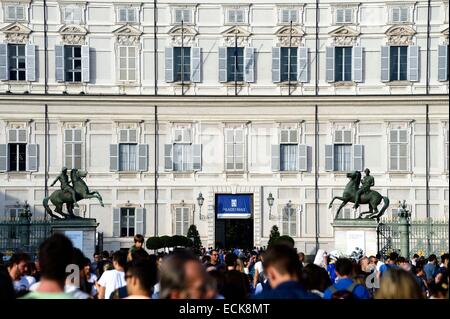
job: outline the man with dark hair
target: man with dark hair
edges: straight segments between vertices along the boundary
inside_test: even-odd
[[[225,256],[225,262],[226,270],[235,270],[235,269],[237,265],[237,256],[233,253],[227,253]]]
[[[146,252],[144,248],[144,244],[145,240],[143,235],[137,233],[134,237],[134,244],[129,250],[129,251],[127,259],[129,261],[133,260],[134,257],[139,258],[143,258],[148,257],[148,253]]]
[[[180,250],[164,258],[161,266],[160,275],[160,299],[204,299],[207,295],[207,273],[197,257],[188,251],[184,250]]]
[[[386,263],[380,266],[379,273],[378,277],[381,278],[381,277],[385,271],[391,268],[397,268],[398,266],[397,262],[399,257],[398,253],[394,252],[391,252]]]
[[[435,254],[431,254],[428,259],[428,261],[426,265],[424,266],[424,270],[426,277],[427,282],[429,282],[433,281],[436,275],[436,273],[438,269],[437,262],[437,258]]]
[[[15,291],[18,293],[28,291],[30,285],[28,281],[25,276],[26,276],[30,259],[29,255],[25,253],[14,253],[10,259],[7,268],[13,282]]]
[[[74,248],[71,240],[62,234],[56,233],[47,239],[40,245],[39,252],[39,262],[41,277],[39,284],[35,291],[29,293],[22,298],[26,299],[73,299],[72,295],[64,292],[66,276],[66,268],[73,261]]]
[[[351,260],[347,258],[339,258],[336,262],[336,267],[335,271],[337,276],[337,282],[325,290],[323,299],[336,299],[337,295],[351,297],[357,299],[369,299],[370,297],[368,290],[362,285],[357,283],[351,279],[352,269],[353,271],[353,265]],[[348,293],[342,293],[342,291],[349,292]],[[337,298],[341,299],[342,297]]]
[[[320,299],[320,297],[307,291],[299,282],[301,265],[297,253],[295,249],[285,244],[275,244],[267,250],[264,260],[264,269],[268,277],[269,283],[272,289],[263,291],[255,296],[256,299]]]
[[[110,258],[110,256],[109,252],[105,250],[101,254],[101,261],[100,259],[97,263],[97,266],[95,270],[97,276],[99,279],[102,275],[103,274],[105,265],[110,264],[111,262],[109,258]]]
[[[148,259],[138,259],[132,261],[127,267],[125,278],[127,283],[126,287],[129,296],[123,299],[150,299],[152,292],[153,287],[157,281],[157,270],[156,263]]]
[[[109,299],[112,293],[118,288],[120,288],[126,285],[124,270],[126,263],[126,254],[121,251],[116,251],[113,255],[113,265],[114,269],[105,271],[102,275],[98,282],[97,288],[98,292],[98,299]]]

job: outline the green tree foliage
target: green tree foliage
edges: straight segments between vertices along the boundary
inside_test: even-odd
[[[269,248],[280,236],[280,233],[278,227],[275,225],[273,225],[273,226],[270,233],[270,237],[268,243]]]
[[[157,250],[161,248],[163,248],[161,238],[156,236],[157,237],[149,237],[146,242],[146,245],[147,249],[153,250]]]
[[[190,239],[193,239],[192,247],[195,254],[200,254],[201,245],[202,245],[199,233],[195,225],[191,225],[188,230],[187,234],[187,238],[192,242]]]

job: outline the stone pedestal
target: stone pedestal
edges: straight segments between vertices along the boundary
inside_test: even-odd
[[[367,219],[336,219],[333,223],[335,242],[335,249],[345,254],[350,254],[354,251],[356,247],[361,248],[366,256],[374,255],[375,256],[377,252],[377,223],[375,220]]]
[[[96,245],[96,229],[98,225],[95,219],[63,219],[61,220],[55,220],[51,223],[52,233],[61,233],[65,235],[70,238],[74,246],[82,251],[86,257],[92,260]]]

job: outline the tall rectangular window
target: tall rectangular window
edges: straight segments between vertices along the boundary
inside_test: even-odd
[[[236,47],[228,47],[227,50],[227,68],[228,66],[227,75],[227,81],[244,81],[244,48],[240,47],[234,48]]]
[[[347,172],[352,170],[352,145],[350,144],[334,144],[334,166],[336,171],[338,171]]]
[[[135,234],[135,208],[121,208],[120,213],[120,236],[123,237],[127,237],[134,236]]]
[[[136,166],[137,152],[137,144],[119,144],[119,170],[122,171],[135,171],[137,170]]]
[[[281,80],[282,82],[291,80],[292,81],[296,81],[297,79],[297,54],[298,48],[294,47],[282,47],[281,50]]]
[[[191,47],[174,47],[174,80],[177,81],[190,81],[191,65],[190,66],[191,56]]]
[[[26,171],[26,144],[22,143],[10,143],[8,147],[9,147],[9,170],[12,171]]]
[[[136,73],[137,65],[136,61],[137,57],[136,51],[137,51],[136,47],[132,46],[119,46],[119,81],[136,81]]]
[[[82,147],[82,133],[81,129],[66,129],[65,132],[64,142],[65,156],[65,166],[70,169],[74,168],[81,169]]]
[[[335,47],[335,81],[352,81],[352,47]]]
[[[282,226],[282,234],[288,236],[295,237],[297,236],[296,225],[297,227],[296,209],[292,207],[285,207],[284,209],[283,207]]]
[[[191,171],[193,168],[192,157],[193,159],[192,148],[192,144],[181,144],[177,143],[173,145],[173,167],[174,171]]]
[[[188,229],[190,225],[189,218],[190,212],[190,208],[188,207],[176,207],[175,210],[175,234],[178,235],[186,236],[187,234]]]
[[[406,129],[391,129],[389,136],[389,170],[394,171],[404,171],[408,170],[408,139],[407,135],[408,133]]]
[[[390,46],[390,80],[393,81],[407,80],[407,62],[408,58],[407,56],[408,46]]]
[[[64,46],[65,68],[65,81],[70,82],[82,82],[82,65],[81,50],[81,46]]]
[[[298,145],[297,144],[280,144],[280,170],[283,171],[294,171],[298,170],[297,165],[298,154],[297,156]]]
[[[244,133],[243,129],[227,129],[225,132],[225,154],[226,170],[235,171],[242,171],[244,168]]]
[[[25,48],[25,44],[8,44],[8,48],[9,70],[9,79],[12,80],[22,81],[26,80],[26,66],[25,59],[26,61]]]

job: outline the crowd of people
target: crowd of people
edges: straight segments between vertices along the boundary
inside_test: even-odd
[[[267,250],[258,249],[250,250],[235,249],[231,250],[202,248],[199,256],[189,249],[176,249],[166,253],[149,254],[144,247],[144,238],[141,234],[134,237],[134,245],[126,251],[120,250],[111,254],[106,251],[94,254],[92,262],[82,251],[74,247],[70,239],[61,234],[54,234],[40,245],[38,259],[34,261],[25,253],[14,253],[5,265],[0,258],[0,300],[20,298],[25,299],[227,299],[233,300],[252,299],[449,299],[449,253],[444,253],[439,259],[433,254],[426,258],[415,255],[409,260],[392,251],[387,259],[382,261],[379,256],[356,256],[344,257],[332,252],[323,254],[321,261],[307,262],[305,253],[299,252],[289,243],[272,244]]]

